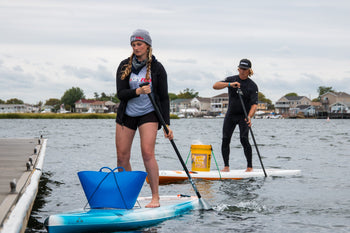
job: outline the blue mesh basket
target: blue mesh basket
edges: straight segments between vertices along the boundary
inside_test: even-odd
[[[78,176],[89,204],[91,208],[109,208],[130,209],[134,207],[138,196],[144,183],[147,173],[142,171],[127,171],[123,168],[119,167],[112,169],[108,167],[103,167],[98,171],[82,171],[78,172]],[[110,170],[107,172],[101,171],[105,169]],[[118,169],[122,169],[122,172],[118,172]]]

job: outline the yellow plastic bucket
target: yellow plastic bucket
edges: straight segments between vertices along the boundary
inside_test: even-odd
[[[212,147],[211,145],[191,145],[191,151],[192,167],[192,171],[202,171],[209,172],[210,170],[211,157]]]

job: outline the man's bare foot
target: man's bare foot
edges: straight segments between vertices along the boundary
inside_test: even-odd
[[[159,198],[156,199],[152,198],[151,202],[144,207],[149,208],[156,208],[160,207]]]
[[[248,167],[245,172],[252,172],[253,170],[253,168],[252,167]]]
[[[228,166],[226,166],[220,171],[223,172],[230,172],[230,170]]]

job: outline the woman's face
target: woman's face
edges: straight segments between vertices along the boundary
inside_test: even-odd
[[[131,43],[132,49],[133,47],[133,52],[139,61],[142,61],[146,59],[147,58],[147,54],[149,45],[144,42],[140,41],[135,41]]]

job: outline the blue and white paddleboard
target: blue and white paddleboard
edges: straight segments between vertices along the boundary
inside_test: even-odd
[[[158,208],[144,208],[145,205],[150,202],[151,198],[149,197],[140,197],[135,205],[134,209],[88,209],[63,213],[49,216],[45,221],[45,225],[49,233],[62,233],[79,232],[83,233],[88,232],[111,232],[123,230],[131,230],[138,229],[155,225],[167,219],[175,217],[194,209],[200,208],[200,204],[197,197],[185,197],[181,195],[176,196],[160,196],[160,202],[161,206]]]

